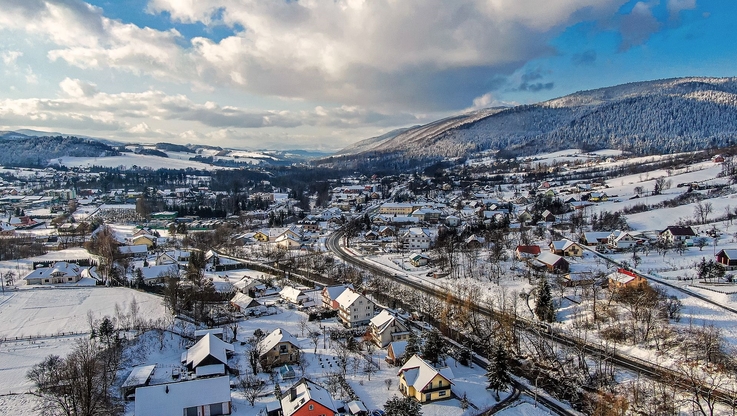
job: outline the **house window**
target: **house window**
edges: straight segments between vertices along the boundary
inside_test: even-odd
[[[426,401],[430,401],[432,397],[431,393],[426,394],[426,398],[425,396]]]
[[[310,404],[312,405],[309,405],[309,409],[310,411],[314,410],[314,405]]]
[[[439,380],[438,383],[438,387],[442,387],[443,383],[442,380]]]
[[[446,390],[443,390],[439,392],[438,395],[440,397],[446,396],[447,392]]]
[[[184,416],[198,416],[198,409],[195,405],[195,407],[191,407],[187,408],[184,409]]]

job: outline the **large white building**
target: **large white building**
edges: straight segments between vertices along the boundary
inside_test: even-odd
[[[351,289],[345,289],[335,300],[338,306],[338,317],[346,327],[354,327],[368,324],[375,314],[376,307],[374,303],[363,295]]]

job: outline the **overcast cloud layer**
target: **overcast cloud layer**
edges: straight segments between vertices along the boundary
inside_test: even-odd
[[[171,0],[131,1],[129,14],[104,2],[97,6],[80,1],[0,0],[0,70],[7,82],[0,90],[0,129],[34,128],[92,135],[127,141],[217,142],[225,146],[335,149],[396,127],[427,122],[452,113],[507,102],[533,102],[582,88],[555,89],[562,83],[571,84],[564,67],[586,68],[590,78],[602,61],[622,60],[643,50],[660,33],[676,33],[709,17],[694,0],[631,1],[619,0],[323,0],[289,1],[235,0]],[[590,37],[588,41],[565,41],[574,32]]]

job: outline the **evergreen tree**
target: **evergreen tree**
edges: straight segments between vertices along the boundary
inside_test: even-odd
[[[498,342],[493,349],[489,364],[487,368],[486,376],[488,383],[487,389],[493,389],[495,392],[495,397],[498,402],[500,400],[499,391],[507,388],[507,387],[511,381],[508,371],[509,370],[507,353],[502,344]]]
[[[541,321],[548,322],[555,322],[555,308],[553,304],[551,289],[547,278],[541,277],[537,288],[536,295],[537,296],[536,301],[535,314]]]
[[[421,408],[421,404],[413,398],[409,397],[400,397],[394,396],[385,402],[384,409],[387,416],[422,416]]]
[[[281,401],[282,397],[282,393],[281,388],[277,379],[275,382],[274,390],[274,394],[277,400],[280,401]]]
[[[403,358],[403,363],[405,363],[414,355],[419,353],[420,351],[419,339],[417,335],[414,331],[410,329],[409,337],[408,337]]]
[[[433,329],[426,335],[422,349],[422,355],[424,359],[434,364],[436,364],[444,358],[444,343],[440,333],[437,329]]]

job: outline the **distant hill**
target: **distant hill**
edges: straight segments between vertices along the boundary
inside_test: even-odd
[[[677,78],[627,84],[577,93],[537,104],[485,110],[437,121],[426,125],[412,128],[370,147],[358,146],[338,152],[329,163],[370,159],[379,162],[383,159],[430,160],[468,156],[480,151],[501,151],[506,155],[523,155],[574,148],[593,150],[612,148],[639,154],[668,153],[724,146],[735,143],[737,136],[737,78]]]
[[[116,141],[105,139],[81,135],[68,134],[66,133],[40,131],[28,129],[19,129],[12,131],[0,131],[0,140],[15,140],[33,137],[73,137],[101,142],[113,146],[119,146],[123,144]]]
[[[47,165],[50,160],[64,156],[83,157],[101,157],[118,155],[119,153],[116,149],[102,142],[75,137],[67,137],[58,136],[54,137],[34,137],[18,138],[11,140],[0,140],[0,166],[31,166],[42,167]]]

